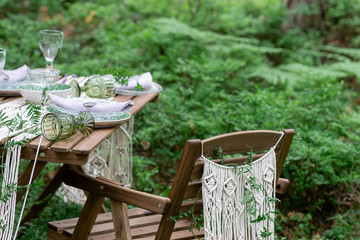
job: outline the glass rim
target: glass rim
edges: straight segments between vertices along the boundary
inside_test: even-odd
[[[57,114],[53,113],[48,113],[44,115],[41,121],[41,126],[42,134],[45,138],[46,139],[49,141],[56,141],[60,136],[63,130],[63,128],[61,124],[61,120],[58,116]],[[43,127],[44,121],[50,116],[54,116],[57,121],[59,125],[59,133],[55,138],[51,138],[47,135],[43,129]]]
[[[46,33],[44,34],[59,35],[63,35],[63,32],[58,30],[50,30],[47,29],[43,30],[38,31],[40,32],[38,33],[43,34]]]
[[[0,52],[6,52],[6,49],[0,48]]]

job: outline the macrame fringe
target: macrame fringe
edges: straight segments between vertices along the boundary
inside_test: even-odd
[[[225,166],[217,164],[209,160],[202,156],[205,162],[203,177],[203,186],[202,190],[204,206],[204,228],[206,240],[247,240],[264,239],[261,235],[264,228],[273,233],[267,239],[274,239],[274,221],[261,221],[257,223],[252,223],[259,215],[270,214],[270,218],[274,218],[275,203],[267,200],[264,192],[251,189],[248,181],[249,175],[238,174],[244,166],[233,167]],[[275,197],[276,156],[273,148],[262,157],[251,164],[251,171],[253,175],[263,187],[269,197]],[[249,213],[246,205],[240,201],[244,198],[245,191],[251,191],[255,198],[256,204],[256,212],[255,216]]]
[[[41,135],[33,166],[30,176],[28,186],[25,195],[24,200],[17,225],[14,232],[16,208],[17,186],[18,179],[19,165],[21,154],[21,146],[16,145],[7,150],[7,154],[5,160],[5,165],[3,171],[3,178],[1,188],[1,197],[8,196],[7,201],[0,201],[0,240],[6,240],[15,239],[19,229],[20,223],[25,207],[25,206],[33,176],[34,171],[37,161],[41,143],[42,141],[42,137]]]
[[[16,196],[16,190],[18,179],[18,174],[19,164],[21,152],[21,146],[15,146],[8,150],[5,160],[5,165],[3,171],[3,177],[1,191],[1,196],[3,197],[7,196],[6,202],[0,201],[0,218],[1,222],[0,227],[0,240],[8,240],[12,238],[12,235],[14,226],[15,218]]]

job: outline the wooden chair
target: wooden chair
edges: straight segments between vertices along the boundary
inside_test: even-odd
[[[94,178],[68,169],[64,174],[64,183],[82,189],[90,193],[79,218],[56,221],[48,223],[48,239],[74,239],[78,240],[87,239],[137,239],[146,240],[155,239],[159,240],[176,239],[196,239],[189,230],[190,219],[182,219],[175,222],[169,218],[173,216],[178,216],[180,211],[185,212],[195,205],[195,209],[201,209],[202,205],[200,188],[204,162],[200,158],[201,140],[188,140],[185,145],[183,153],[168,197],[162,197],[122,187],[120,184],[103,178]],[[204,140],[204,155],[208,157],[214,157],[214,151],[215,147],[221,146],[225,154],[235,154],[240,153],[245,154],[251,150],[255,153],[253,160],[257,159],[263,155],[265,150],[269,150],[277,141],[282,133],[274,131],[257,130],[251,131],[236,132],[212,137]],[[276,180],[278,181],[277,192],[283,192],[288,184],[286,179],[278,180],[295,132],[293,129],[283,130],[284,136],[275,150],[277,159]],[[112,213],[98,214],[104,197],[110,198]],[[233,163],[242,165],[248,156],[241,157],[227,158],[224,164]],[[204,236],[202,230],[194,230],[194,234],[200,237]],[[127,204],[138,207],[127,211]]]

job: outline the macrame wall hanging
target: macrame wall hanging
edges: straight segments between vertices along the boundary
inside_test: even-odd
[[[261,234],[265,229],[272,234],[265,239],[274,239],[274,221],[268,221],[252,222],[259,216],[268,213],[271,218],[274,218],[275,202],[269,202],[266,195],[275,199],[275,194],[276,160],[275,149],[282,136],[281,136],[277,143],[267,153],[257,160],[252,162],[251,166],[226,166],[217,164],[206,158],[202,155],[204,161],[204,170],[202,180],[203,209],[204,219],[204,231],[206,240],[247,240],[264,239]],[[263,187],[262,192],[251,188],[249,183],[250,173],[238,174],[246,167]],[[256,214],[250,214],[248,206],[242,201],[249,190],[255,200]]]

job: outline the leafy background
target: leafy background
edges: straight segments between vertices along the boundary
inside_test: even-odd
[[[135,126],[134,188],[154,193],[166,195],[185,141],[191,138],[203,138],[227,132],[255,129],[278,129],[293,128],[297,131],[281,176],[291,180],[290,190],[281,197],[281,203],[277,206],[276,231],[278,238],[291,239],[351,239],[360,238],[360,166],[359,162],[360,142],[359,86],[360,82],[360,4],[358,0],[265,0],[129,0],[115,1],[33,0],[21,1],[1,0],[0,5],[0,47],[7,49],[6,68],[12,69],[27,63],[31,68],[44,67],[45,63],[38,46],[38,31],[42,29],[59,29],[65,33],[64,45],[55,60],[55,67],[66,73],[88,76],[108,66],[129,68],[138,74],[150,70],[154,79],[164,87],[157,104],[148,104],[136,117]],[[22,234],[18,239],[46,239],[46,222],[77,216],[82,208],[74,204],[65,203],[55,196],[39,217],[22,228]],[[33,186],[29,204],[33,202],[36,195],[48,180],[50,175],[59,166],[50,164]]]

